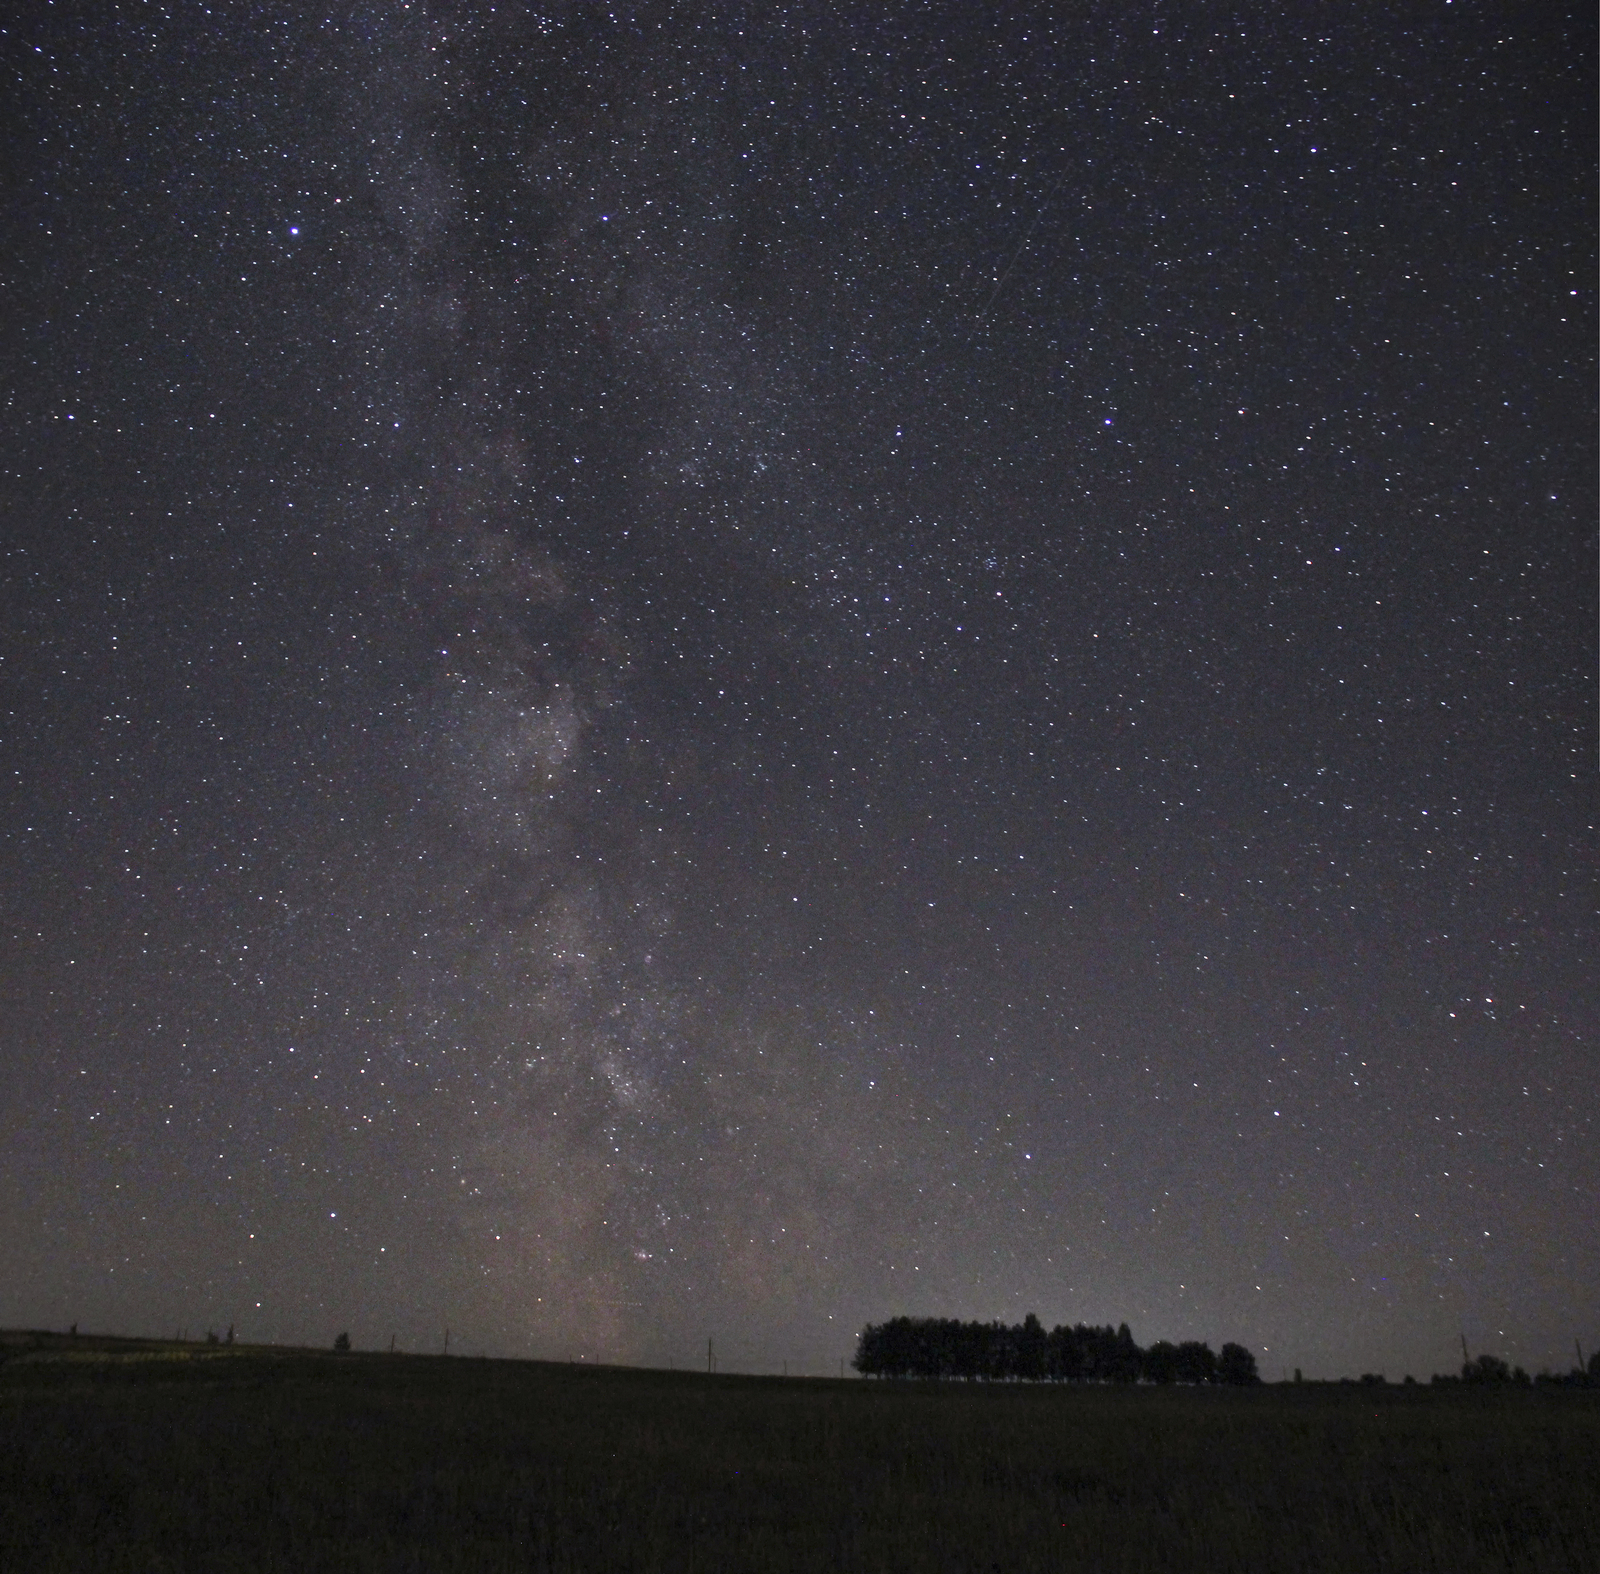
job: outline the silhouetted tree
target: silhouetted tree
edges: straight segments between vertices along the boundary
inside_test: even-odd
[[[1017,1332],[1014,1342],[1016,1375],[1024,1380],[1035,1381],[1043,1379],[1047,1374],[1048,1337],[1037,1316],[1030,1312]]]
[[[1014,1376],[1016,1371],[1015,1329],[996,1321],[987,1326],[986,1365],[984,1375],[989,1381],[1002,1381]]]
[[[1084,1373],[1084,1358],[1082,1346],[1074,1329],[1064,1325],[1057,1325],[1048,1336],[1047,1359],[1049,1377],[1055,1381],[1082,1382]]]
[[[953,1357],[952,1362],[955,1374],[967,1380],[977,1380],[989,1376],[994,1363],[992,1332],[991,1326],[972,1321],[954,1326],[952,1334]]]
[[[937,1324],[937,1359],[935,1375],[967,1379],[973,1375],[970,1347],[971,1342],[966,1325],[955,1319],[945,1319]]]
[[[1117,1328],[1112,1353],[1112,1380],[1119,1383],[1136,1383],[1141,1376],[1143,1364],[1141,1351],[1134,1341],[1128,1325],[1124,1322]]]
[[[892,1370],[894,1355],[893,1327],[895,1319],[881,1325],[867,1324],[858,1339],[858,1347],[852,1360],[853,1367],[863,1375],[883,1377],[903,1374]]]
[[[1512,1379],[1511,1371],[1506,1362],[1486,1352],[1475,1359],[1464,1363],[1461,1372],[1461,1380],[1465,1383],[1481,1385],[1495,1385],[1509,1383]]]
[[[1168,1340],[1158,1340],[1145,1350],[1143,1367],[1146,1381],[1160,1385],[1169,1385],[1178,1380],[1178,1348]]]
[[[1217,1376],[1221,1383],[1236,1386],[1248,1386],[1258,1384],[1260,1380],[1255,1357],[1248,1349],[1236,1343],[1223,1343],[1218,1361]]]
[[[333,1348],[336,1352],[345,1353],[349,1352],[351,1348],[351,1342],[348,1332],[341,1332],[334,1341]]]
[[[1076,1330],[1084,1356],[1084,1381],[1105,1382],[1112,1380],[1115,1364],[1115,1331],[1108,1327],[1078,1325]]]
[[[1177,1348],[1178,1381],[1191,1384],[1209,1384],[1216,1381],[1217,1357],[1207,1344],[1199,1341],[1183,1341]]]

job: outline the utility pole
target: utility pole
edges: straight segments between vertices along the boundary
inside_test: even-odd
[[[1466,1339],[1465,1339],[1464,1330],[1461,1334],[1461,1343],[1463,1354],[1463,1361],[1464,1365],[1470,1365],[1470,1358]]]
[[[1575,1349],[1577,1354],[1579,1371],[1582,1372],[1586,1370],[1585,1363],[1581,1347],[1581,1342],[1575,1337]]]
[[[715,1362],[713,1340],[708,1336],[707,1353],[707,1372],[710,1376],[715,1370]]]
[[[447,1357],[450,1337],[450,1331],[447,1326],[444,1333],[444,1345],[443,1352]]]
[[[392,1332],[391,1336],[391,1340],[389,1348],[389,1353],[394,1353],[395,1347],[395,1336]]]

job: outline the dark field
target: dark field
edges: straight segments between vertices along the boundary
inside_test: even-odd
[[[1581,1574],[1600,1569],[1600,1392],[1270,1386],[1251,1390],[1070,1388],[785,1380],[437,1358],[115,1342],[57,1337],[0,1364],[0,1570],[574,1570],[1251,1570],[1552,1570]]]

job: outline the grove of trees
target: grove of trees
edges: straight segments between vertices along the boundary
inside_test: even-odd
[[[1045,1329],[1032,1312],[1018,1325],[903,1316],[864,1327],[853,1362],[856,1371],[869,1376],[1098,1383],[1221,1384],[1244,1386],[1260,1382],[1254,1355],[1236,1342],[1224,1344],[1219,1354],[1203,1343],[1158,1341],[1146,1350],[1136,1345],[1126,1323],[1115,1329],[1082,1324]]]

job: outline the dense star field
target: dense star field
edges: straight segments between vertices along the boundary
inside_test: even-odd
[[[726,1369],[837,1370],[863,1324],[897,1314],[1130,1324],[1138,1340],[1242,1342],[1266,1375],[1450,1369],[1467,1343],[1535,1370],[1600,1341],[1600,1081],[1596,1061],[1593,20],[1552,6],[1007,8],[335,4],[33,5],[7,29],[0,775],[0,1324],[332,1341],[587,1359],[702,1363],[710,1336]]]

